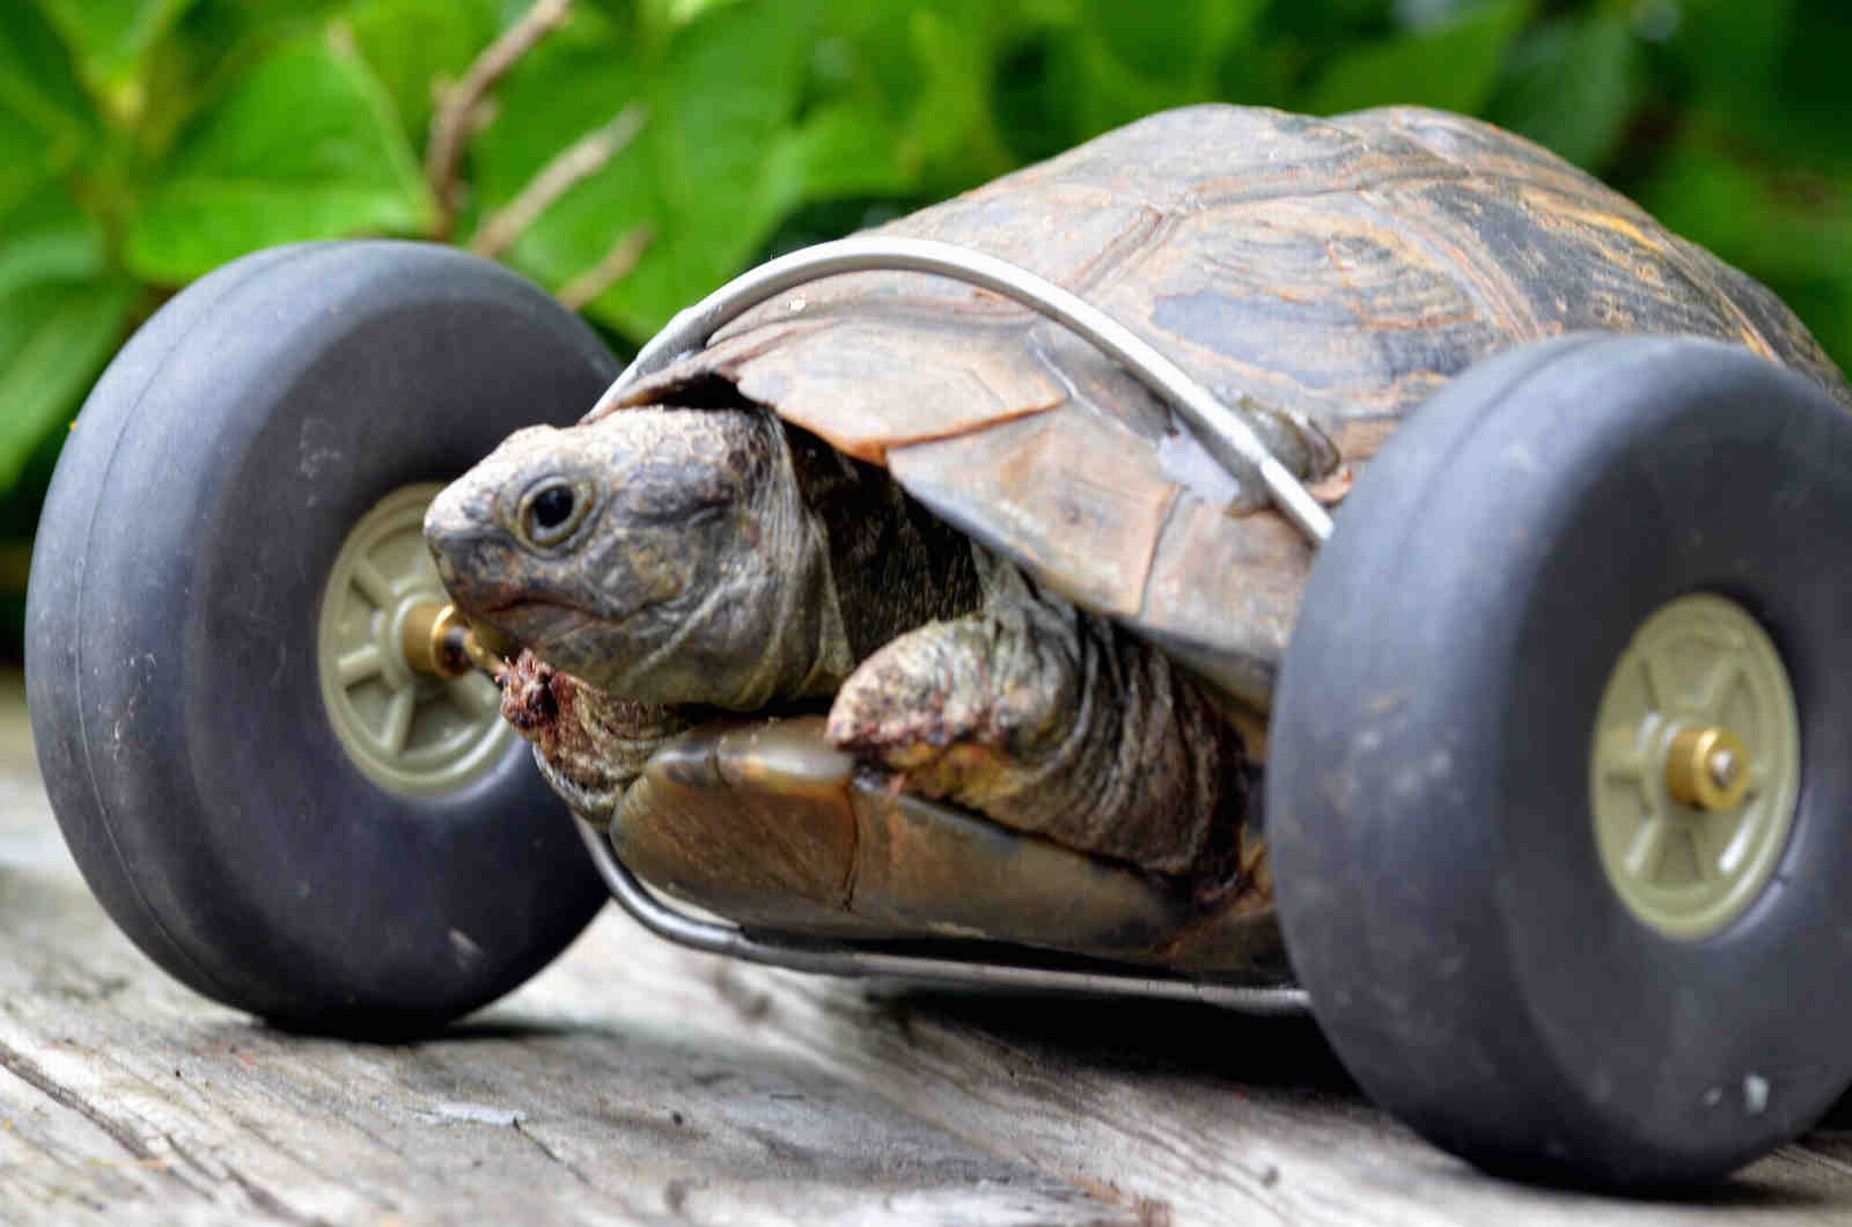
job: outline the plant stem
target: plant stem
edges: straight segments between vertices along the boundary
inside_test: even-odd
[[[631,142],[645,123],[645,110],[635,103],[622,109],[610,122],[582,137],[550,160],[506,206],[487,219],[468,246],[473,253],[494,259],[508,248],[566,192],[598,172]]]
[[[485,97],[508,71],[567,16],[572,0],[536,0],[532,7],[476,58],[459,81],[445,92],[434,119],[425,161],[425,176],[439,210],[432,237],[446,241],[454,231],[463,198],[459,172],[462,155]]]
[[[581,310],[605,291],[628,276],[655,236],[648,227],[639,227],[626,233],[594,267],[577,277],[557,292],[558,299],[572,310]]]

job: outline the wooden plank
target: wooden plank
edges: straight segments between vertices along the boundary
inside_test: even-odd
[[[1420,1142],[1360,1097],[1308,1023],[1254,1020],[1213,1010],[1121,1002],[892,992],[735,964],[669,947],[609,913],[560,961],[516,995],[439,1039],[412,1045],[361,1045],[284,1035],[199,999],[165,978],[116,934],[69,867],[32,774],[16,686],[0,687],[0,1220],[90,1223],[562,1223],[1377,1224],[1554,1224],[1843,1223],[1852,1217],[1852,1104],[1814,1136],[1759,1163],[1709,1200],[1662,1205],[1527,1188],[1485,1177]]]
[[[116,933],[69,866],[31,771],[15,684],[0,716],[0,1217],[0,1221],[240,1223],[437,1223],[467,1217],[505,1223],[838,1223],[1131,1224],[1137,1216],[976,1147],[806,1060],[757,1041],[757,1022],[726,1007],[699,1021],[658,1007],[653,986],[623,972],[633,935],[612,915],[551,975],[439,1040],[411,1045],[364,1045],[287,1035],[199,999],[158,972]]]
[[[986,1149],[1093,1190],[1153,1221],[1166,1223],[1481,1224],[1513,1217],[1526,1224],[1844,1223],[1852,1220],[1852,1145],[1830,1131],[1754,1164],[1709,1201],[1628,1201],[1522,1186],[1486,1176],[1427,1145],[1363,1099],[1309,1023],[1245,1018],[1205,1007],[940,994],[864,995],[829,982],[732,964],[676,974],[705,959],[640,944],[628,968],[697,1009],[746,1002],[786,1047],[888,1094],[909,1109]],[[662,964],[645,974],[643,959]]]
[[[659,1011],[630,1012],[616,984],[588,1008],[568,982],[541,987],[434,1043],[374,1047],[284,1035],[201,1001],[149,971],[95,912],[74,906],[71,886],[10,882],[5,903],[10,951],[0,962],[0,1139],[0,1204],[119,1219],[123,1210],[152,1205],[303,1222],[437,1221],[461,1205],[507,1222],[758,1221],[1092,1223],[1127,1222],[1067,1187],[983,1152],[814,1066],[742,1040],[731,1026],[689,1028]]]

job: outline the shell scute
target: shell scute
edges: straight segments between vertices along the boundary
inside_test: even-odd
[[[1122,957],[1148,956],[1180,930],[1186,913],[1180,902],[1131,871],[1033,837],[1021,835],[950,807],[864,785],[856,788],[855,803],[863,839],[858,852],[854,909],[870,921],[892,923],[901,932],[925,931],[944,936],[991,938]]]
[[[1491,352],[1506,334],[1496,307],[1459,276],[1450,254],[1415,242],[1365,197],[1333,195],[1239,206],[1189,219],[1142,269],[1136,283],[1122,281],[1107,292],[1105,309],[1135,315],[1193,375],[1226,397],[1246,395],[1273,407],[1324,422],[1396,411],[1431,394],[1462,355]],[[1240,244],[1218,243],[1214,227],[1234,227],[1247,239]]]
[[[853,872],[858,831],[846,787],[852,764],[846,756],[810,770],[792,770],[803,751],[777,723],[746,726],[708,725],[674,740],[653,755],[643,774],[631,785],[612,824],[612,841],[626,864],[652,882],[743,923],[778,924],[794,917],[815,918],[850,933],[861,928],[843,910]],[[782,798],[788,790],[804,798],[805,822],[792,823]],[[753,763],[755,755],[783,765],[775,770]],[[788,743],[783,756],[771,741]],[[776,778],[779,788],[765,787]]]
[[[1122,617],[1136,617],[1157,540],[1179,490],[1160,470],[1157,453],[1121,427],[1092,416],[1058,424],[1046,416],[1010,423],[987,431],[893,449],[889,454],[890,469],[906,488],[945,518],[1018,561],[1041,582],[1082,605]]]
[[[1245,968],[1253,961],[1253,939],[1194,947],[1195,919],[1186,901],[1137,872],[912,795],[897,792],[855,772],[853,760],[826,743],[821,716],[704,725],[679,736],[657,753],[626,796],[612,834],[626,865],[667,891],[745,925],[833,936],[896,938],[928,934],[995,939],[1123,958],[1159,959],[1178,941],[1192,940],[1191,965]]]
[[[1303,575],[1311,562],[1311,547],[1294,527],[1276,514],[1236,516],[1192,496],[1183,495],[1167,523],[1155,551],[1135,623],[1162,648],[1248,706],[1263,711],[1268,709],[1275,673],[1299,607]]]

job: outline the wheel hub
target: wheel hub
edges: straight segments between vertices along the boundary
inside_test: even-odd
[[[401,795],[434,796],[467,787],[499,762],[515,736],[499,715],[499,695],[490,679],[471,669],[462,648],[463,630],[451,610],[422,537],[423,513],[443,486],[431,483],[403,487],[384,498],[354,526],[333,564],[322,596],[317,648],[321,690],[337,738],[355,765],[381,787]]]
[[[1670,936],[1694,940],[1718,932],[1746,911],[1775,871],[1791,825],[1799,783],[1799,723],[1791,687],[1775,645],[1750,614],[1731,600],[1709,594],[1692,594],[1665,604],[1641,625],[1611,673],[1595,723],[1590,787],[1597,848],[1610,885],[1635,916]]]
[[[1750,752],[1740,737],[1731,730],[1719,725],[1681,727],[1674,735],[1666,759],[1666,783],[1669,794],[1679,805],[1711,813],[1734,809],[1747,799],[1750,786]]]

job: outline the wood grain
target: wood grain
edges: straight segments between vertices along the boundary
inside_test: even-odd
[[[411,1045],[362,1045],[282,1034],[194,996],[155,970],[118,935],[84,889],[57,838],[32,766],[17,678],[0,683],[0,1222],[438,1224],[442,1223],[959,1224],[1555,1224],[1844,1223],[1852,1213],[1852,1106],[1817,1134],[1757,1164],[1708,1201],[1657,1205],[1530,1189],[1484,1177],[1422,1144],[1357,1095],[1309,1024],[1255,1021],[1220,1012],[1125,1003],[905,993],[746,967],[684,952],[647,937],[614,911],[529,987],[438,1039]]]

